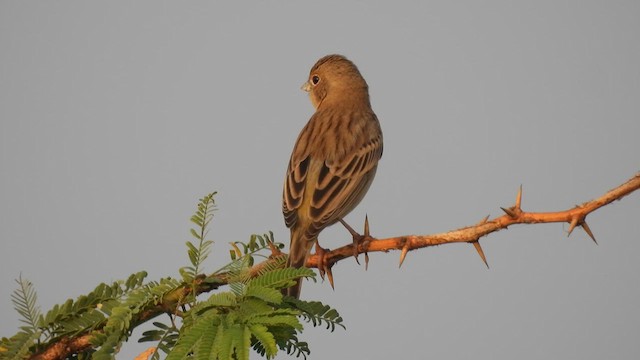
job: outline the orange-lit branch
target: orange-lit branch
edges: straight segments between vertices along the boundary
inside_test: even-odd
[[[512,225],[519,224],[548,223],[564,222],[569,223],[569,236],[576,227],[582,227],[592,240],[596,241],[594,236],[586,221],[587,215],[601,207],[620,199],[640,188],[640,172],[625,183],[609,191],[600,197],[567,210],[554,212],[527,212],[522,210],[522,187],[517,193],[515,205],[508,208],[501,208],[506,214],[490,220],[486,217],[477,224],[448,232],[430,235],[409,235],[399,236],[383,239],[377,239],[367,236],[358,248],[358,253],[377,252],[387,252],[391,250],[401,250],[400,266],[409,251],[432,246],[463,242],[472,243],[485,263],[486,259],[479,243],[479,239],[491,233],[505,229]],[[323,260],[324,270],[330,273],[331,266],[341,260],[354,255],[352,244],[350,243],[339,248],[326,252]],[[317,255],[312,255],[306,263],[306,267],[317,267],[320,260]]]

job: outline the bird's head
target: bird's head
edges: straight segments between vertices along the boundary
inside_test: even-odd
[[[355,64],[342,55],[327,55],[317,61],[315,65],[311,68],[308,79],[302,86],[302,90],[308,92],[313,105],[317,110],[322,104],[337,103],[342,103],[350,101],[358,101],[365,100],[368,104],[368,86]]]

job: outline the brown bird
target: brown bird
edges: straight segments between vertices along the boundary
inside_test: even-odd
[[[317,243],[319,233],[325,228],[341,220],[360,203],[373,181],[379,160],[383,152],[383,137],[379,122],[370,104],[367,84],[357,68],[350,60],[340,55],[328,55],[318,60],[311,70],[307,81],[301,88],[307,92],[316,111],[302,130],[294,146],[286,174],[283,193],[283,212],[286,225],[291,231],[290,251],[287,266],[299,268],[304,266],[314,243],[318,252],[322,250]],[[299,298],[301,282],[287,290],[286,294]],[[357,245],[354,240],[354,253]]]

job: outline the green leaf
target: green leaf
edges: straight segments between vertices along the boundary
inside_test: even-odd
[[[198,250],[194,244],[192,242],[188,241],[186,243],[189,252],[197,253],[198,251]]]
[[[292,315],[275,315],[271,316],[259,316],[251,318],[251,324],[258,324],[267,326],[286,325],[298,330],[302,330],[303,328],[302,324],[298,320],[296,316]]]
[[[19,313],[21,317],[20,321],[28,325],[27,327],[23,328],[26,332],[31,333],[38,331],[38,324],[41,314],[39,307],[37,305],[37,296],[32,283],[24,278],[20,275],[18,279],[15,280],[19,287],[11,295],[11,299],[14,305],[14,309]]]
[[[224,324],[220,324],[217,328],[216,334],[212,345],[212,349],[210,358],[221,360],[225,360],[230,358],[229,347],[230,340],[229,331],[224,328]]]
[[[192,216],[190,219],[190,221],[197,225],[201,227],[203,225],[203,221],[201,217],[196,216]]]
[[[302,316],[306,321],[310,322],[315,326],[321,325],[322,323],[326,323],[326,328],[334,332],[335,326],[339,326],[344,329],[343,319],[342,319],[337,311],[328,306],[316,301],[305,301],[289,297],[287,297],[285,301],[302,311]]]
[[[253,280],[251,284],[267,287],[274,287],[281,288],[288,284],[292,281],[302,277],[313,278],[315,277],[315,271],[305,267],[297,269],[293,268],[277,269],[266,272]]]
[[[187,252],[190,262],[193,267],[193,271],[181,272],[182,277],[187,282],[191,281],[195,276],[201,272],[201,265],[208,256],[213,242],[209,240],[205,240],[205,237],[208,232],[208,226],[213,216],[213,212],[215,209],[215,202],[213,198],[216,193],[210,193],[199,200],[195,214],[191,216],[190,221],[195,224],[198,225],[199,229],[190,229],[191,235],[198,240],[197,245],[191,242],[186,242],[187,248]]]
[[[197,271],[198,265],[199,265],[199,261],[197,257],[197,254],[191,251],[188,251],[188,256],[191,263]]]
[[[198,348],[196,352],[196,360],[206,360],[211,358],[211,354],[213,350],[213,345],[216,335],[216,331],[209,331],[203,333],[198,344]]]
[[[194,268],[190,266],[186,266],[179,269],[179,272],[182,278],[185,283],[189,283],[193,281],[197,274],[195,272],[195,268]]]
[[[249,350],[251,343],[251,332],[249,328],[245,326],[238,326],[237,335],[243,341],[235,348],[237,357],[235,358],[245,360],[249,360]]]
[[[68,335],[77,334],[89,329],[93,328],[104,322],[105,318],[104,314],[96,309],[88,309],[69,316],[65,319],[58,322],[57,323],[58,328],[56,330],[56,334],[66,334]]]
[[[231,307],[237,305],[236,296],[229,292],[222,292],[213,294],[205,301],[199,303],[192,307],[189,313],[200,313],[207,309],[214,307]]]
[[[166,330],[170,329],[171,328],[167,325],[159,322],[153,322],[152,324],[157,327],[161,329]]]
[[[265,351],[267,357],[274,357],[278,350],[276,342],[274,337],[267,327],[261,324],[252,324],[248,326],[251,331],[252,335],[256,337],[257,341],[259,341],[261,346]]]
[[[282,303],[283,296],[280,290],[263,286],[257,285],[252,281],[247,287],[245,294],[246,297],[254,297],[262,300],[269,303],[279,304]]]
[[[5,349],[0,350],[0,358],[4,359],[19,360],[29,357],[30,351],[30,347],[36,344],[37,340],[40,338],[41,332],[39,331],[31,332],[27,332],[23,331],[18,333],[9,339],[8,340],[8,344],[4,344],[5,342],[3,338],[3,345],[8,345]]]
[[[150,330],[143,332],[143,333],[141,338],[139,338],[138,342],[159,341],[165,333],[165,331],[159,330]]]
[[[191,235],[197,239],[202,240],[202,237],[197,232],[195,229],[191,228],[190,231]]]
[[[192,326],[185,329],[184,326],[181,331],[181,335],[173,349],[169,353],[166,360],[170,360],[185,359],[190,352],[195,348],[200,340],[205,334],[214,333],[218,330],[219,318],[217,314],[210,313],[198,319]],[[199,359],[204,354],[198,354]]]

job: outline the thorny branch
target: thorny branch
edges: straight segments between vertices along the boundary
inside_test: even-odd
[[[448,232],[430,235],[407,235],[381,239],[376,239],[370,236],[367,221],[365,221],[365,230],[358,243],[358,251],[354,252],[352,241],[339,248],[326,252],[323,257],[312,255],[306,263],[307,267],[320,269],[321,274],[326,273],[332,283],[331,267],[340,260],[359,254],[364,254],[367,262],[367,252],[387,252],[391,250],[400,250],[400,266],[404,260],[408,251],[450,243],[464,242],[473,244],[484,262],[487,263],[478,239],[491,233],[499,231],[516,224],[554,223],[559,222],[569,223],[569,236],[576,227],[581,227],[595,243],[595,237],[586,222],[587,215],[602,207],[622,198],[640,188],[640,172],[626,182],[597,198],[567,210],[555,212],[527,212],[522,210],[522,188],[517,194],[515,204],[508,208],[501,208],[506,214],[490,220],[486,217],[476,224]],[[41,352],[33,355],[30,359],[45,359],[49,360],[62,359],[91,349],[90,340],[94,332],[99,333],[101,329],[96,329],[91,332],[80,334],[73,338],[64,338],[48,346]],[[166,295],[161,303],[154,305],[138,314],[138,318],[133,320],[134,327],[164,313],[175,313],[176,308],[180,303],[179,299],[192,292],[191,287],[185,286]],[[214,290],[228,282],[228,274],[217,274],[204,281],[207,276],[200,276],[201,283],[195,291],[199,294]],[[269,264],[274,261],[282,261],[282,255],[277,248],[272,247],[273,256],[249,270],[256,275]]]
[[[401,250],[399,265],[402,265],[408,251],[450,243],[459,243],[464,242],[473,244],[484,263],[488,266],[485,256],[478,239],[491,233],[506,229],[511,225],[520,224],[551,223],[564,222],[569,223],[568,236],[577,227],[581,227],[595,243],[596,239],[586,221],[587,215],[604,206],[614,201],[619,200],[640,188],[640,172],[626,182],[597,198],[567,210],[554,212],[527,212],[522,210],[522,186],[517,194],[515,204],[508,208],[501,208],[506,214],[490,220],[486,217],[474,225],[443,233],[428,235],[409,235],[399,236],[383,239],[375,239],[369,235],[368,223],[365,219],[365,230],[357,250],[356,254],[365,254],[365,261],[368,261],[367,252],[387,252],[391,250]],[[320,269],[321,274],[326,273],[333,287],[331,267],[340,260],[354,256],[354,250],[351,242],[339,248],[325,252],[324,256],[312,255],[307,261],[306,266],[311,268],[315,267]]]

